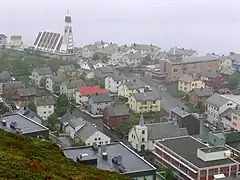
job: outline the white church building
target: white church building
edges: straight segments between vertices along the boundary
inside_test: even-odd
[[[166,138],[182,136],[188,135],[186,128],[179,128],[177,124],[176,123],[172,121],[161,123],[145,124],[144,120],[143,113],[141,113],[139,124],[139,125],[134,126],[129,132],[128,136],[128,140],[131,144],[134,149],[139,152],[141,151],[148,150],[152,151],[155,149],[154,144],[156,140],[160,140]]]

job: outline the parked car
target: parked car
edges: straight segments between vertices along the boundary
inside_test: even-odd
[[[207,123],[204,123],[204,126],[208,128],[210,127],[209,123],[205,122]]]
[[[210,126],[210,129],[213,131],[217,130],[217,128],[213,126]]]
[[[168,89],[164,86],[163,85],[159,85],[157,88],[159,89],[157,90],[161,90],[164,91]]]

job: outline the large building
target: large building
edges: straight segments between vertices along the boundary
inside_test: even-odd
[[[182,136],[184,137],[166,138],[167,139],[157,141],[155,151],[154,153],[156,158],[155,163],[159,166],[166,166],[171,168],[176,179],[187,180],[214,180],[216,175],[223,175],[226,177],[235,177],[239,174],[239,161],[235,160],[231,157],[232,152],[227,148],[223,146],[216,146],[210,147],[194,138],[190,136]]]
[[[72,16],[66,15],[65,18],[65,24],[63,33],[58,33],[45,31],[39,32],[33,45],[35,50],[39,50],[45,52],[53,53],[66,54],[72,54],[74,53],[74,49],[73,36],[71,22],[72,22],[71,17]]]

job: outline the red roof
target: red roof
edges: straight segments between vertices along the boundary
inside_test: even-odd
[[[109,91],[105,89],[100,88],[100,86],[98,85],[94,85],[96,86],[89,86],[81,87],[79,90],[80,94],[85,96],[88,95],[97,94],[95,93],[101,94],[105,94],[109,93]]]

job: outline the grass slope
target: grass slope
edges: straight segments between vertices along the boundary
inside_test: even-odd
[[[99,170],[95,168],[78,164],[66,158],[63,154],[60,148],[55,144],[51,142],[23,136],[14,134],[0,130],[0,180],[45,180],[43,179],[50,180],[124,180],[128,178],[117,173],[108,172]]]

